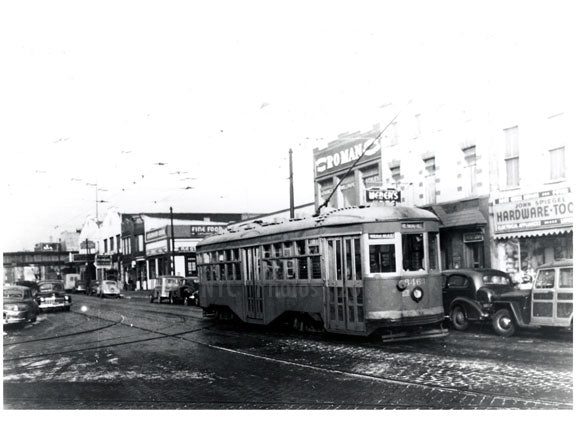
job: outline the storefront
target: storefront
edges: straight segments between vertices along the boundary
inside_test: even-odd
[[[491,203],[491,217],[494,225],[495,255],[495,268],[511,273],[518,279],[525,275],[533,276],[537,267],[543,264],[562,259],[573,257],[573,205],[571,188],[566,186],[553,189],[544,189],[540,191],[522,192],[509,195],[498,194]]]
[[[198,272],[196,256],[196,244],[205,237],[219,233],[224,232],[226,224],[214,224],[198,223],[196,224],[165,226],[148,231],[145,236],[145,244],[148,282],[149,288],[153,288],[155,278],[164,275],[173,275],[189,277],[198,276]],[[173,228],[173,239],[171,232]]]
[[[442,269],[477,268],[483,268],[490,267],[490,243],[488,239],[490,232],[488,221],[488,196],[478,198],[470,198],[447,203],[433,205],[429,207],[441,220],[440,231]]]

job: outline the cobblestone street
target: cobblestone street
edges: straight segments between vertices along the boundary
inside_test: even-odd
[[[467,409],[508,408],[569,409],[573,408],[572,341],[570,334],[525,332],[511,338],[501,338],[480,327],[464,332],[451,331],[447,338],[386,344],[370,339],[298,333],[281,329],[266,329],[219,322],[203,318],[198,308],[181,306],[150,304],[138,299],[104,300],[76,295],[71,313],[42,314],[38,322],[24,328],[4,328],[4,409]]]

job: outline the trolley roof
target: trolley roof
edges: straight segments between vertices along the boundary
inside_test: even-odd
[[[300,219],[280,220],[268,222],[256,221],[239,225],[230,225],[225,233],[211,236],[201,241],[197,246],[204,246],[227,242],[247,239],[323,227],[342,226],[363,223],[403,221],[439,221],[436,215],[426,210],[420,208],[401,206],[358,206],[333,210],[317,216]]]

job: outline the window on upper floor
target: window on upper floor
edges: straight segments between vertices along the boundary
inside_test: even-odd
[[[389,167],[393,181],[397,183],[401,180],[401,172],[400,163],[396,161],[389,163]]]
[[[565,147],[560,147],[558,148],[554,148],[549,150],[550,167],[550,180],[556,180],[566,178],[565,150]]]
[[[108,253],[108,241],[109,240],[105,239],[103,241],[103,252],[104,254]]]
[[[520,185],[519,170],[519,163],[520,159],[519,152],[518,125],[504,130],[505,138],[505,153],[506,175],[506,187],[516,187]]]

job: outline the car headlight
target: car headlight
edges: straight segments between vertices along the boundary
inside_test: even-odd
[[[66,301],[70,301],[70,297],[67,295],[65,295],[64,298]]]
[[[421,287],[416,287],[412,290],[411,295],[413,300],[417,302],[419,302],[422,300],[424,293]]]
[[[42,296],[40,299],[41,302],[44,302],[45,300],[44,296],[43,298]]]

